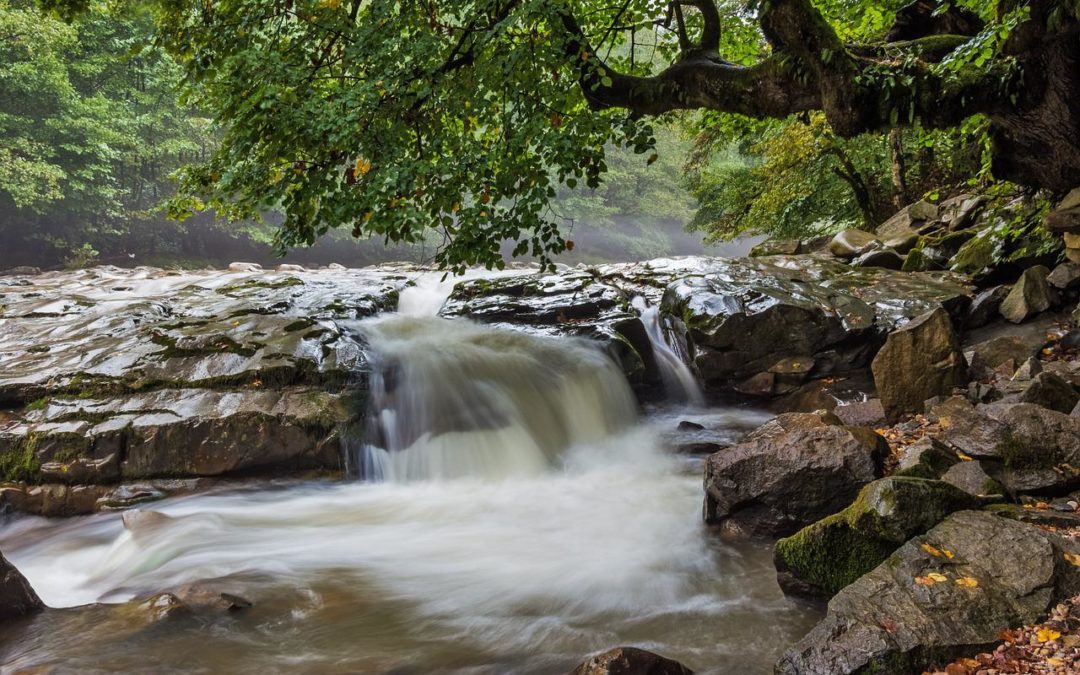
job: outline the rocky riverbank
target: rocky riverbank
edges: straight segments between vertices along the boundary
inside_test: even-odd
[[[747,260],[694,257],[541,272],[528,267],[448,285],[439,314],[533,333],[594,339],[615,358],[642,402],[663,398],[664,378],[643,312],[657,309],[667,342],[688,364],[714,401],[730,396],[772,405],[783,413],[743,438],[718,437],[691,421],[670,432],[672,450],[703,454],[705,458],[705,520],[724,537],[774,540],[778,583],[789,594],[828,600],[827,617],[778,661],[780,674],[917,672],[993,649],[1003,629],[1037,625],[1080,590],[1080,337],[1075,306],[1080,290],[1080,265],[1056,260],[1062,253],[1003,236],[984,200],[968,198],[907,208],[875,233],[845,232],[826,242],[771,242]],[[0,509],[49,516],[68,516],[117,509],[237,481],[344,476],[349,471],[342,442],[363,435],[372,373],[368,344],[356,321],[395,310],[402,295],[433,279],[427,272],[405,266],[274,270],[239,264],[226,271],[182,272],[109,269],[0,276]],[[42,607],[19,573],[0,559],[0,609],[15,615]],[[618,672],[609,664],[658,663],[669,673],[686,669],[639,650],[617,650],[584,663],[578,673]],[[158,618],[199,605],[170,592],[139,605]],[[1068,203],[1049,220],[1067,225]]]

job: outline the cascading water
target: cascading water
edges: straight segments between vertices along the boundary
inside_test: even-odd
[[[55,666],[60,672],[146,671],[166,652],[176,672],[280,672],[565,673],[589,651],[633,643],[679,659],[703,673],[767,672],[779,651],[807,631],[816,614],[785,600],[776,587],[768,547],[733,548],[708,539],[700,522],[700,465],[665,453],[660,438],[667,427],[636,421],[636,405],[618,367],[586,341],[546,338],[434,317],[448,284],[428,279],[402,297],[402,313],[356,324],[370,348],[373,367],[369,434],[358,456],[372,482],[322,483],[210,493],[156,503],[146,512],[104,513],[68,522],[26,517],[0,528],[0,550],[21,570],[46,602],[58,607],[98,601],[116,603],[211,578],[255,602],[253,608],[237,614],[217,613],[145,627],[139,610],[98,608],[80,613],[50,612],[0,633],[0,670]],[[668,357],[656,322],[657,360],[676,366]]]
[[[666,339],[659,308],[648,305],[644,298],[638,296],[633,299],[632,304],[639,314],[652,347],[654,358],[665,388],[665,392],[670,399],[689,403],[693,405],[700,406],[704,404],[704,396],[698,381],[687,365],[685,356],[677,352]]]
[[[572,446],[598,442],[634,423],[636,404],[619,368],[604,353],[580,340],[558,340],[480,326],[467,321],[399,316],[373,320],[360,327],[372,349],[371,415],[367,426],[368,440],[357,463],[364,477],[386,480],[421,480],[477,477],[489,479],[536,475],[555,466],[563,451]]]

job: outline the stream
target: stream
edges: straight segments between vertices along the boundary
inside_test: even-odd
[[[733,433],[756,426],[767,416],[743,408],[702,408],[696,391],[672,397],[686,402],[640,412],[622,373],[606,355],[584,340],[542,337],[434,317],[446,283],[427,278],[401,297],[400,311],[351,326],[369,345],[373,370],[365,434],[344,445],[356,480],[236,487],[153,503],[142,510],[65,519],[12,518],[0,525],[0,549],[53,608],[110,602],[86,610],[49,612],[7,625],[0,637],[2,672],[49,665],[57,672],[566,673],[591,652],[630,643],[681,661],[700,673],[769,673],[777,656],[821,618],[819,611],[783,597],[776,584],[768,544],[726,544],[710,536],[701,522],[701,458],[674,455],[665,449],[664,434],[682,419],[698,419]],[[158,622],[146,621],[146,608],[114,605],[204,580],[254,602],[244,611],[193,612]],[[687,373],[671,372],[664,381],[685,386]]]

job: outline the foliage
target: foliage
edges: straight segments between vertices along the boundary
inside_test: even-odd
[[[112,14],[103,6],[96,6],[75,25],[42,15],[34,6],[20,0],[0,0],[0,113],[0,209],[5,213],[4,226],[9,245],[24,249],[26,256],[68,258],[74,265],[96,259],[96,245],[133,224],[150,219],[150,212],[171,190],[169,174],[184,162],[198,160],[208,153],[212,138],[206,120],[175,104],[175,89],[181,75],[175,63],[160,51],[144,47],[153,30],[150,16]]]

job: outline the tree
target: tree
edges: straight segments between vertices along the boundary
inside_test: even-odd
[[[331,227],[350,226],[354,234],[410,242],[434,228],[443,240],[438,260],[455,268],[474,263],[500,266],[499,244],[517,241],[516,252],[543,256],[566,248],[557,215],[547,209],[559,186],[598,185],[607,168],[604,146],[617,143],[653,157],[652,117],[683,111],[709,111],[772,120],[821,110],[833,135],[842,139],[917,123],[926,129],[953,128],[975,114],[987,116],[997,176],[1059,191],[1080,183],[1080,49],[1076,4],[1071,0],[917,1],[906,6],[847,0],[405,0],[396,3],[364,0],[181,0],[160,4],[160,36],[183,63],[196,101],[225,127],[222,143],[210,161],[186,173],[186,188],[197,197],[176,205],[176,212],[211,206],[234,217],[250,217],[273,207],[285,213],[279,245],[308,244]],[[67,10],[78,0],[50,0]]]

